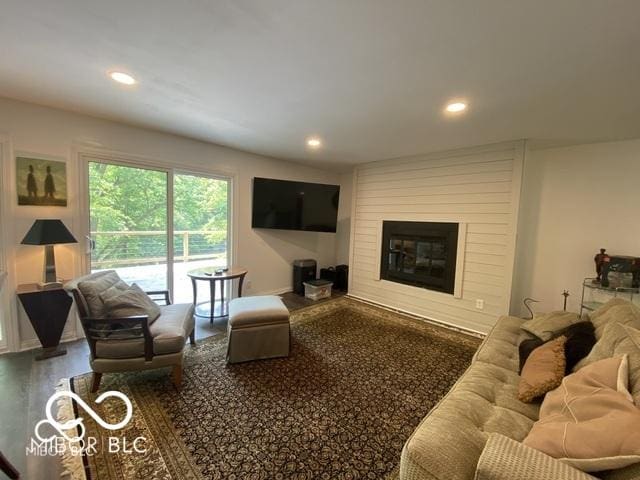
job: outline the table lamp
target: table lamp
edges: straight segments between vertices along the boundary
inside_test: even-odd
[[[41,289],[51,288],[63,285],[57,281],[56,273],[54,249],[54,244],[62,244],[77,243],[77,241],[61,220],[55,219],[37,219],[25,236],[21,243],[25,245],[43,245],[45,248],[44,273],[44,282],[39,284]]]

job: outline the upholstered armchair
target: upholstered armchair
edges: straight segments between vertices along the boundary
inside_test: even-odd
[[[113,317],[105,306],[105,296],[107,292],[128,287],[118,276],[115,271],[104,271],[81,277],[65,284],[65,288],[74,298],[85,335],[90,348],[90,363],[93,373],[92,392],[97,392],[103,374],[116,372],[137,371],[167,367],[172,367],[173,381],[178,389],[182,386],[183,350],[188,336],[191,344],[195,345],[194,316],[194,306],[190,304],[171,304],[168,291],[146,292],[159,305],[160,315],[151,322],[148,315],[123,316]]]

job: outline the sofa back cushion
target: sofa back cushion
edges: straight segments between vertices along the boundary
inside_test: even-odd
[[[640,308],[630,301],[620,298],[613,298],[593,312],[589,314],[589,319],[594,325],[595,329],[596,339],[600,339],[604,333],[606,326],[612,323],[620,323],[625,324],[636,323],[636,328],[640,328]]]
[[[562,311],[556,311],[548,313],[536,315],[533,319],[527,321],[522,324],[521,329],[544,341],[547,341],[554,337],[557,333],[573,324],[581,321],[580,317],[575,313]]]

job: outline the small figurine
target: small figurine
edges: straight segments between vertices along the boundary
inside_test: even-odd
[[[539,301],[534,299],[530,297],[526,297],[523,301],[524,304],[527,309],[530,313],[530,317],[526,319],[533,319],[534,317],[534,313],[529,304],[530,303],[538,303]]]
[[[564,304],[563,311],[567,312],[567,299],[570,295],[569,291],[568,290],[564,290],[562,294],[562,295],[564,298]]]
[[[601,248],[599,253],[595,255],[594,260],[596,267],[597,278],[592,283],[601,283],[603,265],[608,255],[605,253],[607,249]]]

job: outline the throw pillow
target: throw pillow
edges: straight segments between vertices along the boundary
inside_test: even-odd
[[[534,338],[528,338],[521,341],[518,348],[519,350],[519,375],[521,375],[524,366],[526,361],[534,350],[544,344],[545,342],[535,336]]]
[[[628,363],[627,356],[605,359],[594,363],[567,377],[562,381],[561,387],[547,394],[541,406],[539,419],[534,425],[523,443],[584,471],[591,472],[620,468],[640,461],[640,410],[634,405],[627,389]]]
[[[589,354],[596,343],[595,328],[591,322],[580,322],[570,326],[562,333],[567,337],[567,341],[565,345],[565,357],[566,361],[565,376],[572,372],[574,367],[578,363]]]
[[[104,303],[100,297],[101,294],[111,287],[122,281],[115,271],[107,271],[92,275],[89,279],[82,281],[78,283],[78,288],[82,294],[87,304],[90,316],[96,318],[101,318],[105,316]]]
[[[108,299],[121,293],[129,289],[129,285],[120,279],[118,282],[107,289],[99,295],[103,303]]]
[[[545,314],[537,315],[531,320],[524,322],[520,328],[530,333],[544,341],[547,341],[554,337],[556,333],[575,323],[579,322],[580,318],[576,313],[560,311],[556,311]]]
[[[571,325],[558,333],[554,338],[563,335],[567,338],[565,345],[565,375],[570,373],[576,364],[582,359],[587,356],[596,342],[594,332],[594,327],[591,322],[587,321]],[[537,337],[523,340],[519,345],[519,373],[521,373],[527,359],[533,350],[545,343]]]
[[[634,402],[637,406],[640,405],[640,330],[634,328],[628,325],[624,325],[623,328],[627,331],[628,335],[627,341],[621,343],[616,349],[613,355],[627,354],[629,359],[629,388],[634,399]],[[632,343],[634,348],[628,343]]]
[[[159,307],[137,284],[133,284],[130,288],[105,300],[104,305],[108,317],[115,318],[142,315],[147,315],[149,326],[160,316],[161,312]]]
[[[599,340],[602,336],[607,325],[614,323],[621,323],[625,324],[636,323],[636,328],[640,328],[640,308],[629,301],[618,297],[612,299],[588,315],[590,320],[594,324],[596,332],[596,338]]]
[[[631,351],[633,351],[632,343],[628,339],[630,332],[622,327],[626,325],[632,328],[640,328],[640,318],[636,319],[634,315],[628,316],[620,313],[620,309],[630,313],[629,306],[625,305],[618,305],[608,309],[608,315],[612,315],[606,324],[600,326],[602,332],[591,352],[574,367],[574,372],[591,363],[614,356],[616,352],[619,354],[630,353],[629,348],[631,344]],[[622,350],[616,351],[623,340],[626,346]]]
[[[566,341],[566,336],[561,336],[536,348],[527,359],[523,368],[518,389],[518,398],[523,402],[528,403],[559,386],[564,376],[566,363],[564,349]]]
[[[606,358],[617,357],[624,355],[628,355],[629,370],[629,382],[630,390],[636,404],[640,406],[640,330],[636,329],[629,325],[615,323],[607,326],[603,335],[591,352],[576,368],[585,366]]]

